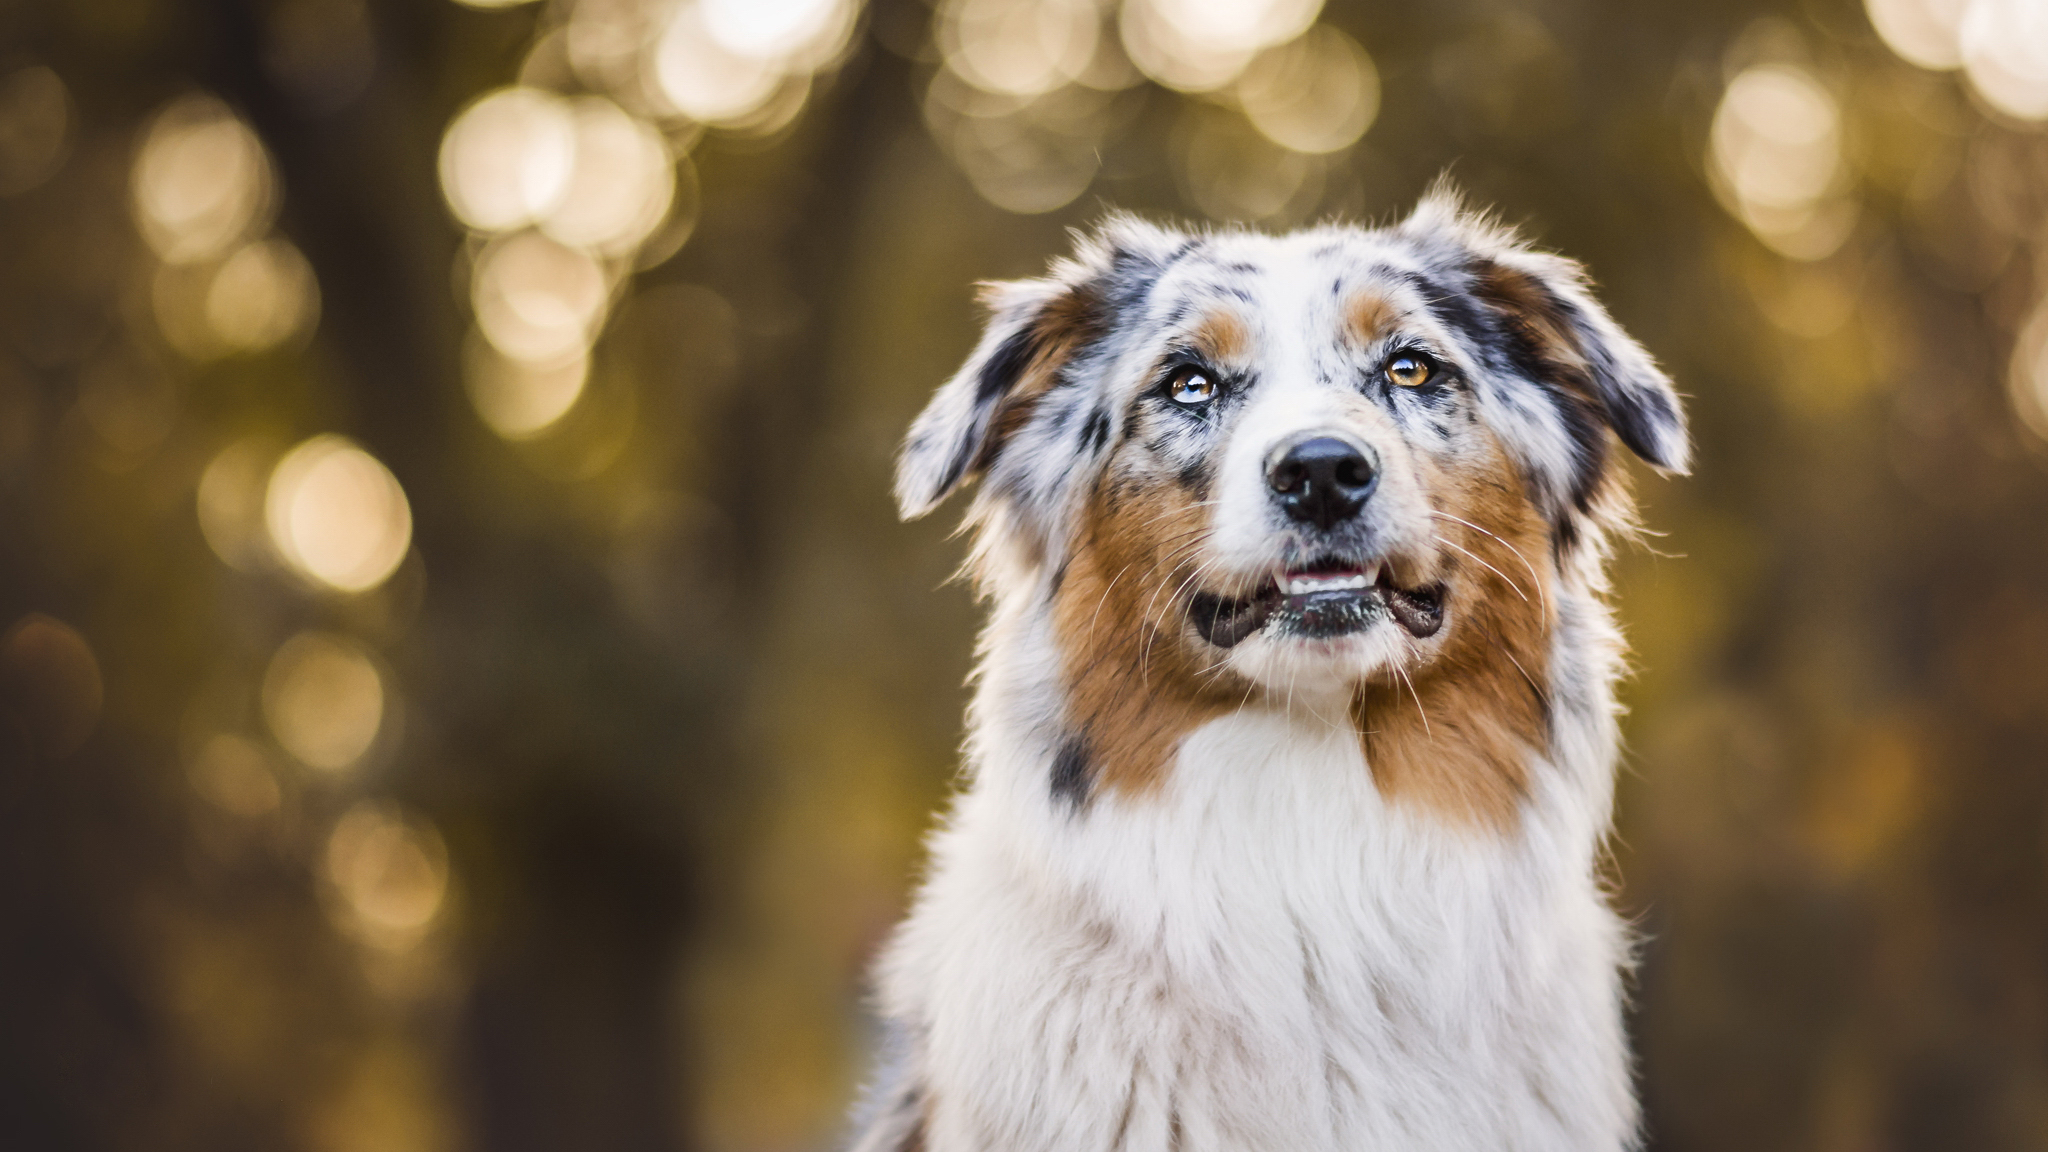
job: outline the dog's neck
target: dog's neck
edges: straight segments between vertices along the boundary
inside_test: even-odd
[[[1196,702],[1176,697],[1172,679],[1140,661],[1153,651],[1141,642],[1099,646],[1075,658],[1072,630],[1040,607],[1060,591],[1047,582],[995,600],[973,712],[983,744],[973,759],[977,775],[996,773],[1004,791],[1068,822],[1084,823],[1097,804],[1137,810],[1161,806],[1154,794],[1175,792],[1175,775],[1206,772],[1213,742],[1197,738],[1203,729],[1257,718],[1263,724],[1281,723],[1303,741],[1348,740],[1379,802],[1423,826],[1441,826],[1446,835],[1513,840],[1527,816],[1562,806],[1583,815],[1580,838],[1598,838],[1610,813],[1612,767],[1617,743],[1613,690],[1622,647],[1589,565],[1548,571],[1540,587],[1544,625],[1518,631],[1484,615],[1465,625],[1473,641],[1448,650],[1436,669],[1359,683],[1290,681],[1283,692],[1236,684]],[[1165,755],[1143,746],[1136,767],[1116,760],[1138,742],[1103,732],[1105,719],[1166,739]],[[1261,777],[1261,787],[1286,787],[1286,772],[1276,769]]]
[[[915,1028],[924,1084],[912,1101],[930,1148],[1268,1148],[1307,1152],[1365,1147],[1617,1149],[1634,1125],[1619,1007],[1624,934],[1601,900],[1594,859],[1607,823],[1615,734],[1611,693],[1613,631],[1597,598],[1562,587],[1548,658],[1552,732],[1521,766],[1529,783],[1507,825],[1475,824],[1381,787],[1342,693],[1257,700],[1203,723],[1179,743],[1169,771],[1147,791],[1102,790],[1080,801],[1058,789],[1064,664],[1043,612],[997,608],[974,704],[973,781],[933,844],[934,876],[883,971],[889,1014]]]

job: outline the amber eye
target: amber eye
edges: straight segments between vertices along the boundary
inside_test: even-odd
[[[1211,376],[1200,368],[1189,366],[1179,370],[1172,379],[1168,388],[1168,394],[1173,401],[1184,406],[1197,407],[1209,403],[1216,395],[1216,386]]]
[[[1404,353],[1394,357],[1387,365],[1385,371],[1388,378],[1395,385],[1412,388],[1421,386],[1429,382],[1434,373],[1431,363],[1425,358],[1416,354]]]

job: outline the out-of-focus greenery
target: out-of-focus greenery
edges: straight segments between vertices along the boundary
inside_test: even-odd
[[[1916,0],[1839,0],[1642,5],[1618,0],[1331,1],[1307,36],[1250,59],[1318,18],[1314,4],[998,3],[557,0],[495,9],[417,0],[8,0],[0,4],[0,1146],[29,1149],[813,1149],[830,1142],[863,1067],[862,967],[897,915],[954,768],[975,617],[944,520],[897,525],[886,492],[895,438],[975,337],[972,281],[1030,274],[1106,207],[1271,226],[1399,214],[1440,171],[1592,270],[1615,314],[1669,366],[1690,398],[1700,463],[1688,480],[1641,479],[1654,545],[1620,556],[1617,595],[1636,652],[1614,884],[1644,934],[1635,1023],[1656,1149],[2015,1149],[2048,1146],[2048,280],[2048,137],[2026,103],[2048,80],[2025,35],[2048,24],[2031,0],[1977,0],[1961,44]],[[759,48],[750,73],[705,64],[703,29]],[[456,131],[473,100],[516,84],[494,135]],[[1207,11],[1238,38],[1220,60],[1183,35]]]

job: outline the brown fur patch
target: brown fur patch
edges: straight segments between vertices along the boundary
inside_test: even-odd
[[[1216,362],[1240,364],[1249,360],[1252,350],[1251,333],[1243,321],[1233,313],[1219,309],[1208,312],[1190,334],[1193,343]]]
[[[1070,726],[1088,750],[1088,786],[1137,795],[1158,787],[1184,735],[1236,706],[1244,699],[1245,681],[1198,656],[1187,636],[1184,595],[1206,527],[1205,516],[1191,496],[1173,486],[1119,494],[1110,480],[1098,487],[1084,517],[1072,560],[1053,602],[1054,624],[1064,658]]]
[[[1345,310],[1345,332],[1358,347],[1368,345],[1400,320],[1400,313],[1386,297],[1376,292],[1359,292],[1347,299]]]
[[[1433,475],[1433,506],[1457,520],[1438,519],[1436,525],[1451,586],[1446,603],[1446,640],[1436,659],[1389,682],[1364,685],[1352,703],[1366,760],[1378,786],[1392,801],[1411,803],[1466,825],[1498,829],[1509,827],[1529,787],[1529,757],[1549,744],[1548,651],[1555,618],[1547,548],[1547,525],[1527,497],[1520,476],[1496,446],[1488,465],[1461,476]]]

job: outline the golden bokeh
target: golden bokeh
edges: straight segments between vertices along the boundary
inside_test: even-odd
[[[277,445],[259,436],[238,440],[219,451],[202,470],[195,492],[197,520],[207,543],[217,557],[231,568],[246,572],[257,571],[275,556],[268,541],[264,504],[268,480],[280,453]]]
[[[1238,81],[1234,92],[1248,120],[1273,142],[1302,153],[1330,153],[1352,146],[1363,136],[1378,113],[1380,98],[1379,76],[1369,56],[1352,38],[1336,28],[1320,24],[1295,40],[1264,52],[1251,63]]]
[[[1036,96],[1081,79],[1095,58],[1104,20],[1096,0],[951,0],[939,9],[937,31],[947,67],[972,85],[990,93],[1013,96]]]
[[[478,99],[455,118],[444,134],[439,157],[441,188],[454,215],[470,227],[485,231],[503,231],[531,224],[553,207],[567,187],[575,160],[576,130],[567,102],[552,93],[531,87],[517,86],[497,90]]]
[[[417,944],[442,908],[450,877],[445,843],[431,823],[388,802],[361,801],[345,813],[329,835],[323,859],[325,875],[340,899],[337,911],[338,925],[371,945],[389,951],[403,951]]]
[[[191,759],[187,769],[188,777],[195,792],[209,803],[233,815],[251,819],[273,814],[280,806],[282,793],[268,757],[256,743],[244,737],[226,733],[217,733],[205,741]]]
[[[560,243],[609,255],[624,255],[634,250],[663,223],[675,195],[675,166],[663,137],[648,124],[629,115],[611,101],[598,97],[580,97],[571,102],[568,112],[574,152],[559,196],[541,215],[541,230]]]
[[[285,642],[272,657],[262,680],[262,710],[273,734],[287,752],[310,767],[331,772],[352,766],[371,748],[383,726],[387,710],[385,683],[374,662],[359,644],[338,635],[304,631]]]
[[[540,435],[567,414],[583,392],[591,366],[587,355],[577,354],[555,363],[532,363],[503,356],[480,337],[473,335],[464,348],[464,384],[475,410],[486,425],[501,436],[514,441]]]
[[[1962,62],[1959,36],[1962,19],[1972,0],[1865,0],[1871,23],[1887,45],[1905,59],[1924,68],[1943,70],[1958,68]]]
[[[607,270],[585,251],[560,244],[542,233],[528,231],[491,242],[476,258],[471,288],[477,326],[493,346],[506,357],[535,365],[560,365],[586,354],[605,316],[611,289]]]
[[[701,6],[687,1],[678,5],[661,34],[651,60],[654,88],[674,113],[716,126],[742,122],[771,100],[786,78],[777,61],[735,53],[712,35]]]
[[[2007,377],[2009,393],[2015,410],[2030,430],[2044,442],[2048,442],[2048,294],[2035,304],[2017,337]]]
[[[409,504],[399,483],[381,463],[343,436],[319,435],[286,453],[271,473],[265,496],[265,522],[273,548],[294,571],[317,583],[343,592],[360,593],[383,583],[400,564],[410,545],[412,524]]]
[[[1845,175],[1839,107],[1831,92],[1807,70],[1788,64],[1761,64],[1742,71],[1728,85],[1711,125],[1711,157],[1715,186],[1730,207],[1767,245],[1794,259],[1813,260],[1827,256],[1841,245],[1857,217],[1854,204],[1839,194]]]
[[[319,304],[317,284],[310,265],[293,245],[278,238],[245,245],[229,255],[212,277],[203,299],[208,326],[224,347],[237,352],[266,351],[308,333],[317,322]]]
[[[1120,31],[1131,60],[1149,77],[1167,87],[1194,93],[1221,89],[1235,80],[1260,50],[1294,39],[1313,24],[1322,10],[1322,0],[1126,0],[1121,9]]]
[[[1990,104],[2006,114],[2028,120],[2048,119],[2048,0],[1972,0],[1959,27],[1960,52],[1966,73],[1975,90]]]
[[[216,98],[194,95],[172,102],[155,117],[145,134],[135,162],[131,185],[136,219],[146,240],[162,259],[177,264],[217,257],[240,239],[262,229],[272,208],[272,175],[266,151],[250,129]]]

